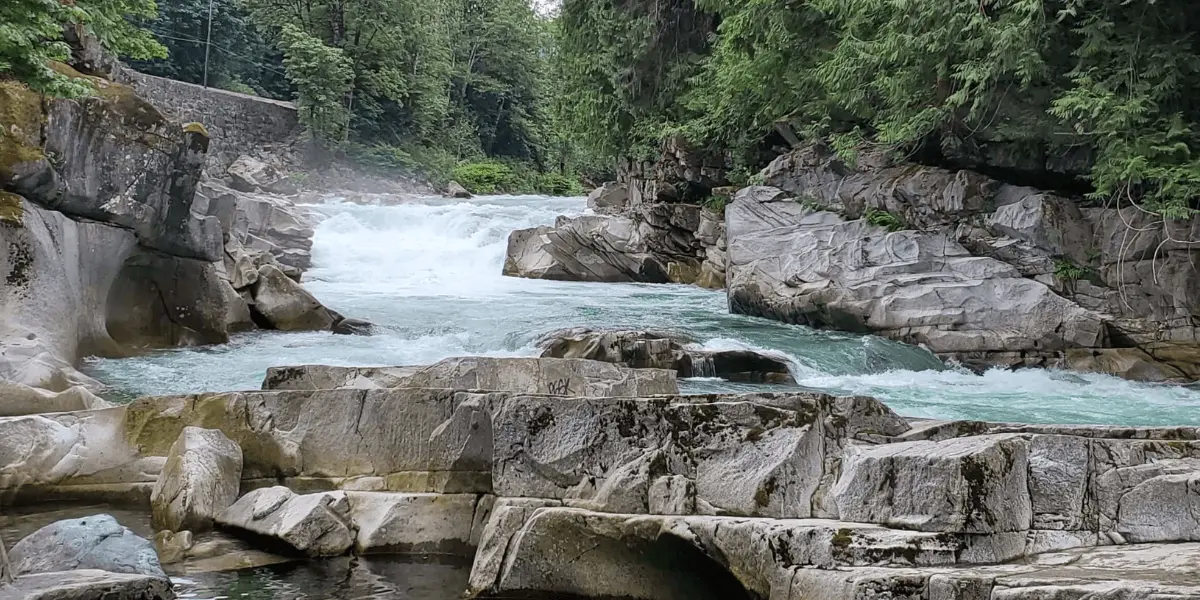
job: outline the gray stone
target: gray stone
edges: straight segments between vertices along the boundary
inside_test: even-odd
[[[719,377],[733,381],[795,384],[786,358],[748,350],[705,350],[697,347],[691,339],[683,335],[664,331],[573,328],[550,331],[541,335],[536,342],[544,357],[579,358],[608,362],[636,368],[670,369],[677,371],[679,377]]]
[[[374,332],[374,325],[367,321],[359,319],[349,318],[343,318],[336,321],[331,329],[334,334],[345,335],[372,335]]]
[[[749,516],[800,517],[831,515],[827,497],[840,452],[846,441],[866,430],[899,433],[908,427],[885,406],[866,399],[835,399],[827,396],[796,394],[757,399],[762,403],[619,399],[560,399],[520,397],[508,398],[495,414],[493,484],[497,496],[561,499],[597,511],[647,513],[652,498],[661,507],[662,489],[652,487],[661,476],[681,475],[693,481],[696,510]]]
[[[614,182],[608,182],[590,192],[587,198],[587,206],[598,214],[616,214],[625,210],[629,203],[629,192],[627,186]]]
[[[666,283],[670,281],[666,265],[650,252],[636,223],[625,216],[585,216],[570,220],[562,220],[554,227],[543,227],[513,231],[509,238],[507,255],[503,272],[506,276],[573,281]]]
[[[456,181],[450,181],[447,185],[443,195],[451,198],[468,199],[472,197],[472,194],[464,187]]]
[[[477,540],[473,540],[477,511],[487,508],[480,496],[472,494],[405,494],[355,491],[346,493],[350,506],[350,517],[357,529],[354,547],[357,553],[439,554],[465,556],[473,556]]]
[[[154,522],[157,528],[176,532],[184,530],[202,532],[211,528],[213,519],[237,500],[241,481],[242,465],[242,450],[219,430],[185,427],[169,451],[166,462],[151,494],[151,502]]]
[[[272,166],[261,160],[245,155],[241,155],[226,170],[231,179],[233,188],[239,191],[248,192],[254,192],[259,189],[270,192],[283,193],[290,191],[282,174]]]
[[[271,265],[265,265],[259,268],[259,276],[253,287],[254,304],[251,308],[275,329],[286,331],[321,330],[329,330],[334,324],[334,317],[319,301],[297,283],[288,277],[278,268]]]
[[[490,390],[534,394],[547,394],[571,396],[646,396],[679,393],[674,373],[659,369],[629,369],[589,360],[557,359],[467,357],[447,359],[427,367],[333,367],[317,365],[293,367],[277,367],[268,369],[263,389],[312,389],[441,388]]]
[[[278,486],[251,491],[217,516],[216,522],[223,527],[240,529],[281,542],[309,556],[334,556],[344,554],[353,546],[355,535],[350,515],[350,504],[344,492],[332,492],[298,495],[285,487]]]
[[[869,447],[851,447],[843,461],[843,471],[834,492],[839,515],[843,520],[882,524],[925,531],[955,532],[987,534],[1023,531],[1031,528],[1033,517],[1028,478],[1028,440],[1016,435],[994,435],[954,439],[938,442],[910,442]]]
[[[11,586],[0,591],[5,599],[20,600],[174,600],[176,596],[169,581],[159,577],[111,572],[91,569],[42,573],[22,576]]]
[[[166,579],[152,543],[140,537],[121,525],[110,515],[102,514],[84,518],[65,520],[48,525],[29,535],[13,546],[8,556],[17,577],[28,574],[85,569],[96,569],[117,573],[125,573]]]

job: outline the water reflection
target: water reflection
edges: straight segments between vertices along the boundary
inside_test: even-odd
[[[309,561],[230,572],[210,573],[175,579],[178,598],[203,600],[458,600],[466,589],[469,573],[469,564],[462,562],[443,563],[410,561],[395,557],[363,558],[344,557],[319,561]]]

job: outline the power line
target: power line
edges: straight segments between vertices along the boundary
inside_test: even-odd
[[[286,77],[286,73],[278,70],[256,61],[247,56],[241,55],[219,45],[196,38],[183,36],[180,32],[171,30],[175,35],[170,35],[160,31],[156,30],[152,27],[147,27],[151,32],[160,37],[180,41],[191,42],[210,45],[226,54],[250,64],[254,65],[281,76]]]

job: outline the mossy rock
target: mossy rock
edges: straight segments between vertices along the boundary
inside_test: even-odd
[[[21,227],[24,214],[21,197],[12,193],[0,191],[0,225],[16,227]]]
[[[22,163],[38,161],[44,159],[44,154],[40,148],[41,132],[46,119],[42,96],[22,84],[12,81],[0,81],[0,179],[6,179],[12,176],[12,169]]]

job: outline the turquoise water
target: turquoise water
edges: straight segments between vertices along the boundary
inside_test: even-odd
[[[981,376],[944,367],[926,351],[873,337],[824,332],[728,313],[724,293],[689,286],[571,283],[501,277],[507,237],[511,230],[553,223],[557,215],[579,215],[586,209],[582,198],[488,197],[470,200],[378,198],[376,204],[348,203],[335,198],[310,208],[322,218],[314,242],[314,268],[305,275],[305,286],[326,304],[348,316],[368,319],[381,327],[378,336],[336,336],[326,333],[255,333],[242,335],[223,346],[171,350],[129,359],[89,361],[89,373],[112,386],[114,397],[258,388],[267,367],[294,364],[379,365],[426,364],[448,357],[464,355],[523,356],[536,354],[532,341],[545,330],[582,325],[667,328],[690,334],[707,347],[760,349],[787,355],[798,383],[806,388],[879,397],[903,415],[936,418],[966,418],[1006,421],[1143,425],[1200,424],[1200,392],[1180,387],[1137,384],[1110,377],[1041,370],[993,371]],[[710,381],[684,381],[687,391],[745,391],[762,387]]]

